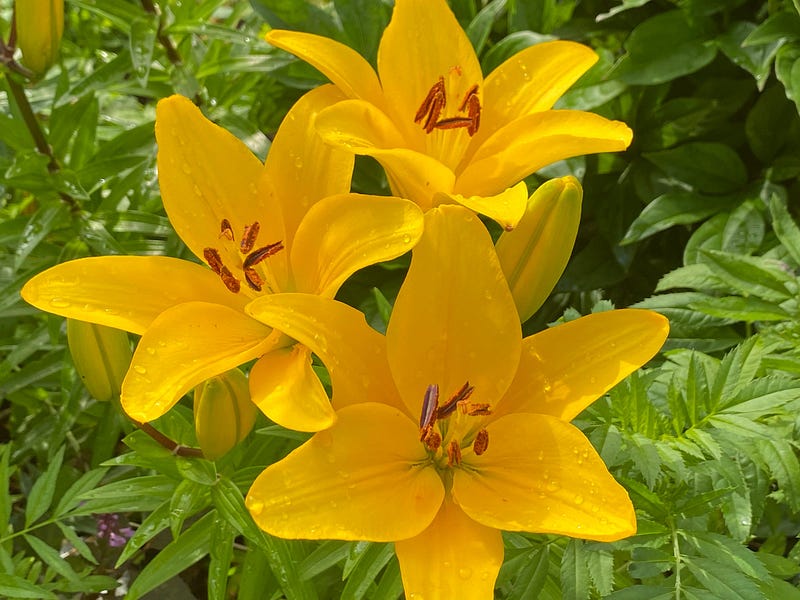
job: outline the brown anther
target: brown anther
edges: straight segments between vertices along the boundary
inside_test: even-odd
[[[221,224],[221,232],[219,236],[221,238],[225,238],[231,241],[235,240],[234,239],[234,235],[232,227],[228,219],[222,219]]]
[[[439,120],[434,124],[433,128],[440,129],[449,129],[466,128],[470,128],[472,124],[472,120],[467,117],[452,117]]]
[[[261,292],[264,282],[254,268],[248,267],[243,270],[245,279],[250,288],[258,292]]]
[[[221,269],[219,274],[223,282],[229,290],[234,293],[238,293],[240,290],[240,281],[235,277],[233,275],[229,269],[222,264]]]
[[[438,120],[446,105],[446,94],[444,78],[440,76],[437,82],[431,88],[416,113],[414,119],[414,123],[419,123],[424,119],[423,127],[427,133],[431,133],[435,127]]]
[[[475,84],[467,91],[458,109],[459,112],[463,112],[468,106],[472,101],[473,99],[478,100],[477,92],[479,88],[477,84]]]
[[[456,408],[459,403],[468,399],[472,394],[474,390],[474,387],[469,385],[469,382],[464,382],[466,383],[441,406],[437,409],[437,418],[440,419],[445,418],[451,414]]]
[[[267,258],[275,254],[284,248],[282,241],[278,241],[278,242],[262,247],[254,251],[247,255],[243,263],[243,268],[246,270],[253,267]]]
[[[240,252],[245,255],[251,252],[254,246],[260,230],[260,225],[257,221],[250,225],[245,225],[244,229],[243,236],[240,242]]]
[[[472,403],[464,401],[460,401],[458,404],[459,411],[463,414],[470,416],[486,416],[491,414],[490,404],[486,403]]]
[[[461,464],[461,450],[460,446],[458,442],[453,439],[447,447],[448,463],[449,468],[450,467]]]
[[[430,430],[430,431],[424,440],[423,440],[427,448],[432,451],[436,451],[440,447],[442,439],[440,434],[434,430]]]
[[[218,275],[220,275],[223,265],[219,252],[213,248],[208,247],[203,250],[204,257],[210,268]]]
[[[489,438],[488,433],[486,429],[481,429],[477,434],[473,443],[473,450],[476,455],[479,456],[481,455],[487,450],[489,442]]]
[[[470,136],[474,135],[478,130],[480,123],[481,106],[479,97],[477,95],[477,86],[474,86],[474,92],[471,90],[465,98],[462,106],[465,106],[467,110],[469,118],[471,122],[467,129]]]

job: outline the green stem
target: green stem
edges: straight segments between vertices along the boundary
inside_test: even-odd
[[[203,458],[202,450],[190,447],[182,446],[163,434],[148,423],[142,423],[132,419],[130,420],[141,430],[162,446],[178,456],[196,458]]]
[[[681,600],[681,573],[682,563],[679,542],[677,530],[674,521],[670,518],[670,525],[672,533],[673,556],[675,561],[674,576],[675,574],[675,600]]]

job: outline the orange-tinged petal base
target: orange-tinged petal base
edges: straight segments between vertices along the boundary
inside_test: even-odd
[[[503,560],[504,549],[501,535],[498,530],[482,525],[469,517],[451,499],[446,499],[432,524],[418,536],[395,543],[396,551],[400,564],[406,598],[428,600],[484,600],[493,597],[494,584]]]
[[[556,534],[602,541],[613,541],[635,534],[636,520],[633,506],[625,489],[615,481],[586,437],[574,426],[549,415],[515,414],[499,419],[488,426],[489,445],[480,457],[468,450],[463,457],[464,467],[454,473],[452,492],[455,500],[470,517],[487,526],[505,530]]]
[[[268,467],[254,482],[245,502],[257,524],[270,534],[285,538],[363,540],[389,542],[416,536],[432,522],[443,500],[444,489],[438,473],[427,461],[427,454],[419,442],[417,425],[398,410],[381,404],[367,403],[344,408],[337,413],[337,422],[329,429],[315,434],[309,441],[282,460]]]

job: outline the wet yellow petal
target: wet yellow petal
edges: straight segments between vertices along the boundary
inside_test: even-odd
[[[401,396],[411,414],[419,415],[425,391],[430,384],[437,384],[446,399],[467,381],[475,387],[474,402],[494,404],[506,390],[516,370],[521,342],[520,326],[513,300],[500,268],[490,236],[478,218],[464,207],[444,205],[428,212],[425,218],[425,232],[413,252],[411,266],[396,301],[387,331],[387,349],[391,371]]]
[[[526,412],[552,415],[566,421],[571,420],[585,408],[632,372],[643,365],[658,352],[667,336],[669,328],[667,319],[655,312],[635,309],[623,309],[592,314],[551,328],[524,339],[522,354],[517,375],[494,415],[518,412]]]
[[[442,76],[446,81],[448,107],[457,107],[470,88],[483,82],[480,66],[471,43],[444,0],[402,0],[396,3],[391,20],[384,33],[378,50],[378,71],[385,96],[395,118],[408,126],[401,130],[415,130],[417,139],[432,138],[423,131],[422,126],[414,124],[414,117],[432,87]],[[447,131],[450,142],[456,137],[464,142],[468,139],[465,129]]]
[[[345,98],[333,85],[324,85],[305,94],[293,106],[282,123],[271,146],[265,162],[266,173],[281,209],[285,230],[283,241],[286,248],[291,250],[292,240],[300,223],[309,209],[319,200],[331,195],[349,192],[354,161],[352,153],[325,143],[316,132],[314,124],[319,112]]]
[[[525,211],[528,197],[527,188],[525,182],[520,183],[494,196],[489,197],[477,196],[466,197],[456,194],[443,194],[438,197],[446,196],[451,200],[470,209],[493,219],[505,229],[510,230],[517,226]]]
[[[122,329],[141,335],[159,314],[177,304],[198,300],[221,304],[242,309],[247,299],[228,291],[218,276],[209,269],[188,261],[158,256],[108,256],[79,259],[57,265],[35,276],[24,285],[21,294],[27,302],[42,310],[66,317]]]
[[[589,154],[624,150],[631,142],[632,132],[623,122],[609,120],[595,114],[581,111],[559,110],[532,114],[513,121],[493,133],[458,174],[455,189],[457,193],[490,195],[518,182],[525,177],[545,166],[562,159]]]
[[[315,67],[330,79],[347,97],[360,98],[380,105],[382,96],[380,83],[376,74],[368,62],[354,50],[345,45],[328,38],[307,33],[283,30],[272,30],[266,34],[265,39],[271,44],[295,55]]]
[[[534,45],[523,50],[509,58],[487,76],[484,86],[484,106],[481,115],[481,126],[472,143],[479,145],[488,135],[512,121],[525,115],[550,109],[561,96],[599,59],[591,48],[574,42],[557,40]]]
[[[144,422],[153,420],[164,414],[186,393],[202,381],[238,366],[268,351],[278,336],[269,337],[272,330],[241,312],[225,306],[201,302],[189,302],[169,309],[156,318],[142,337],[134,354],[130,369],[123,383],[121,401],[125,412],[137,421]]]
[[[283,229],[279,214],[269,198],[259,186],[264,167],[258,158],[239,140],[229,132],[206,119],[197,107],[186,98],[175,95],[160,101],[157,106],[155,131],[158,148],[157,160],[160,186],[164,208],[175,230],[195,255],[202,259],[204,247],[218,248],[224,264],[231,268],[241,260],[238,250],[239,237],[246,226],[259,220],[262,230],[259,239],[273,242],[283,238]],[[228,220],[236,237],[235,245],[220,237],[222,219]]]
[[[298,343],[289,348],[276,349],[262,356],[251,369],[250,376],[251,399],[265,415],[283,427],[300,431],[319,431],[329,427],[335,422],[335,414],[322,384],[311,366],[310,350]]]
[[[361,268],[398,257],[411,249],[423,233],[423,214],[415,204],[404,199],[353,194],[345,194],[325,199],[314,206],[300,225],[291,254],[292,267],[297,290],[332,297],[347,278]]]
[[[504,530],[557,534],[602,541],[613,541],[635,534],[636,526],[634,508],[625,489],[615,481],[586,437],[575,427],[549,415],[515,414],[500,419],[488,425],[489,445],[483,455],[477,456],[470,451],[462,456],[466,467],[455,471],[453,483],[453,497],[466,514],[482,524]]]
[[[247,306],[247,312],[256,319],[284,333],[307,347],[320,358],[331,376],[333,392],[332,405],[337,409],[351,404],[367,402],[379,402],[404,409],[397,395],[386,359],[385,337],[367,325],[364,315],[354,308],[336,301],[309,294],[294,293],[260,297]]]
[[[430,524],[437,512],[444,496],[443,485],[435,469],[426,463],[427,453],[420,442],[417,425],[398,410],[381,404],[368,403],[347,407],[337,412],[338,419],[330,429],[317,433],[305,444],[280,461],[268,467],[254,482],[245,502],[258,526],[269,533],[283,538],[365,540],[385,542],[411,537],[418,534]]]
[[[574,177],[569,176],[548,181],[538,188],[530,198],[524,215],[514,231],[503,233],[497,241],[496,248],[500,262],[510,287],[522,322],[531,317],[547,298],[563,272],[569,260],[577,233],[581,215],[582,188]]]
[[[493,597],[494,585],[503,560],[504,548],[500,531],[480,524],[469,517],[451,500],[445,499],[439,512],[431,525],[419,535],[410,539],[396,542],[395,546],[401,569],[404,590],[407,598],[421,598],[425,600],[483,600]]]

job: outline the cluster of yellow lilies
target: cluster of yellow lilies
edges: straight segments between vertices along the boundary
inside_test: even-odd
[[[258,526],[284,538],[395,541],[407,598],[490,598],[504,556],[500,530],[553,533],[605,542],[635,533],[635,513],[627,492],[613,479],[588,439],[569,421],[657,352],[668,334],[667,320],[653,311],[616,310],[586,316],[522,339],[521,324],[545,301],[567,263],[578,228],[582,190],[572,176],[547,182],[529,197],[523,178],[549,163],[573,156],[626,149],[633,135],[626,125],[587,112],[551,109],[557,99],[594,63],[597,55],[581,44],[563,41],[541,43],[521,51],[484,78],[471,44],[444,0],[398,0],[379,47],[377,74],[354,50],[324,37],[288,31],[270,31],[267,40],[314,65],[333,82],[306,93],[287,114],[263,164],[239,139],[206,119],[188,99],[175,95],[157,104],[158,177],[165,210],[177,233],[202,263],[160,256],[110,256],[79,259],[50,268],[27,283],[22,296],[33,305],[58,315],[130,331],[141,336],[120,392],[123,409],[141,423],[158,418],[195,386],[253,360],[248,376],[251,401],[276,424],[316,434],[287,457],[267,467],[250,488],[246,504]],[[372,329],[358,310],[333,299],[342,283],[358,269],[408,253],[412,263],[395,303],[385,336]],[[350,193],[354,154],[371,156],[385,168],[393,198]],[[310,365],[313,353],[324,363],[332,382],[332,400]],[[495,245],[477,213],[497,221],[505,230]]]

